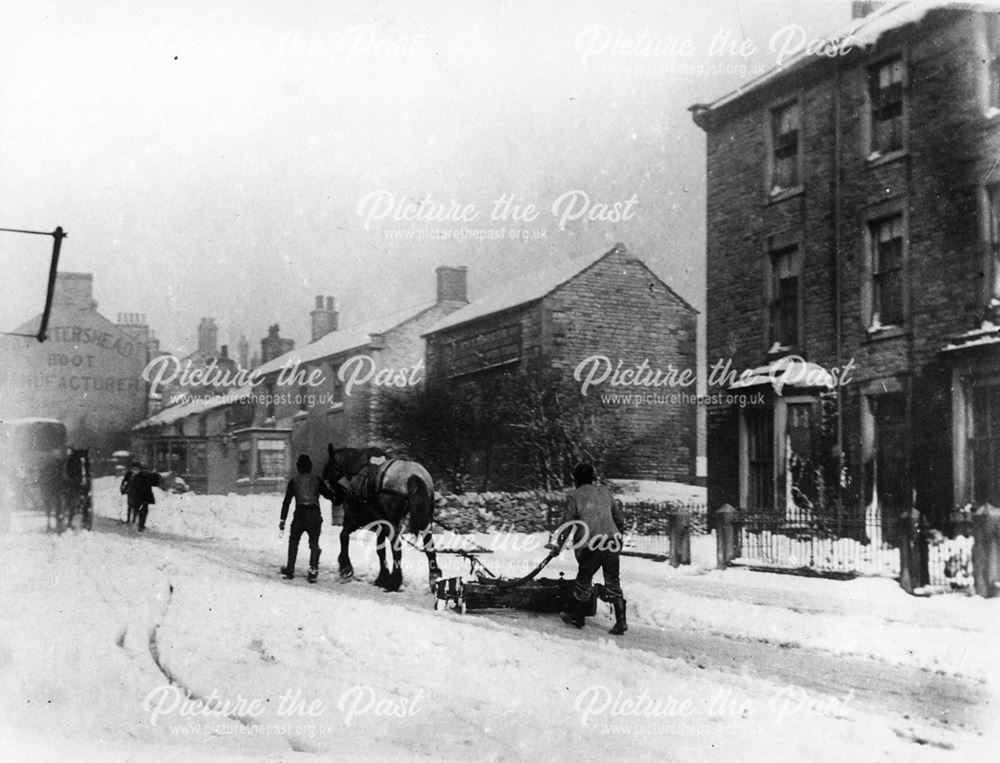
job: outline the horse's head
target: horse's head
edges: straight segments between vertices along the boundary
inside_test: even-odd
[[[328,460],[322,471],[322,478],[331,485],[336,484],[345,474],[344,464],[343,460],[342,453],[334,448],[332,443],[328,443]]]

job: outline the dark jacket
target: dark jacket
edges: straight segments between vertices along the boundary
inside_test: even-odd
[[[308,507],[319,507],[319,500],[320,494],[332,501],[336,499],[334,493],[329,489],[324,481],[317,476],[310,473],[300,473],[289,481],[283,501],[280,520],[285,520],[287,516],[289,507],[294,497],[296,510]]]
[[[160,485],[160,475],[155,472],[143,470],[134,473],[128,481],[126,488],[128,499],[132,505],[155,504],[155,497],[153,493],[152,488]]]

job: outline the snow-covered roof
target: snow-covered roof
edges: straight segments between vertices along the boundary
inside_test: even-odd
[[[625,247],[621,244],[617,244],[611,250],[587,257],[577,258],[536,271],[527,272],[520,277],[503,283],[481,298],[452,313],[424,334],[429,334],[541,299],[614,251],[625,252]]]
[[[912,23],[918,23],[932,10],[949,8],[966,9],[1000,10],[1000,0],[967,0],[960,2],[953,0],[895,0],[884,5],[863,18],[855,19],[841,31],[823,38],[821,43],[811,49],[846,51],[873,47],[885,33]],[[692,107],[697,114],[714,111],[789,74],[824,59],[824,56],[804,50],[782,63],[702,108]]]
[[[145,419],[134,426],[132,430],[136,430],[171,424],[188,416],[201,413],[242,400],[251,394],[254,388],[251,384],[232,391],[208,397],[201,397],[182,403],[172,405]]]
[[[35,424],[41,423],[60,424],[64,423],[58,419],[46,417],[24,417],[20,418],[3,420],[2,423],[10,425]]]
[[[955,340],[942,348],[942,352],[951,352],[989,345],[1000,344],[1000,327],[989,321],[984,321],[980,327],[955,338]]]
[[[396,311],[347,328],[335,330],[301,348],[297,348],[267,362],[254,371],[261,376],[279,371],[290,360],[297,360],[302,363],[316,360],[345,352],[352,349],[363,347],[371,343],[373,335],[382,334],[421,314],[435,305],[434,300],[418,306]]]
[[[787,356],[744,373],[734,384],[730,385],[729,390],[741,390],[770,383],[779,395],[785,386],[805,389],[825,387],[832,390],[836,385],[836,380],[828,370],[818,364],[806,361],[795,356]]]

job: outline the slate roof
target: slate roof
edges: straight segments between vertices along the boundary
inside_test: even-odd
[[[333,331],[315,341],[273,359],[257,368],[256,372],[262,376],[279,371],[288,360],[295,359],[303,363],[320,359],[369,345],[373,335],[382,334],[414,318],[434,306],[437,303],[433,300],[413,308],[378,317],[351,327]]]
[[[184,403],[169,406],[133,426],[133,430],[171,424],[188,416],[208,411],[238,401],[252,393],[255,387],[249,385],[229,392],[208,397],[199,397]]]
[[[614,253],[626,253],[625,245],[618,243],[610,250],[586,257],[576,258],[540,270],[527,272],[518,278],[502,283],[482,297],[452,313],[423,334],[428,335],[541,299],[606,257]],[[668,291],[689,308],[694,309],[667,286]]]
[[[840,31],[821,39],[834,48],[842,43],[849,43],[852,49],[868,48],[876,44],[880,37],[887,32],[922,20],[929,11],[947,8],[970,10],[1000,10],[1000,0],[965,0],[957,2],[953,0],[893,0],[862,18],[853,20]],[[706,105],[690,107],[697,119],[698,115],[713,111],[737,100],[795,71],[802,70],[810,65],[830,58],[821,55],[811,54],[803,51],[733,91]]]

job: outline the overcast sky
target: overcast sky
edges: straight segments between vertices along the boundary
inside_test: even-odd
[[[696,307],[704,307],[704,135],[691,121],[687,106],[719,97],[776,62],[775,46],[795,39],[798,24],[810,38],[832,31],[850,19],[850,0],[547,3],[525,2],[155,2],[97,0],[89,3],[25,2],[4,10],[0,44],[0,227],[67,230],[61,270],[93,272],[99,312],[114,320],[118,312],[144,312],[167,350],[192,350],[200,317],[217,318],[220,342],[234,344],[241,333],[256,347],[272,322],[300,344],[308,341],[308,315],[317,293],[335,295],[343,326],[432,299],[436,265],[467,265],[472,298],[506,275],[625,243]],[[50,239],[0,235],[0,251],[7,263],[1,328],[9,329],[40,308],[41,288],[25,263],[48,251]],[[425,210],[463,209],[469,222],[394,221],[395,209],[420,200]],[[528,241],[427,240],[465,228],[486,236],[500,228],[525,230]],[[494,220],[494,202],[504,196],[538,209],[534,221]],[[617,205],[623,220],[560,219]],[[754,49],[712,51],[723,39]]]

